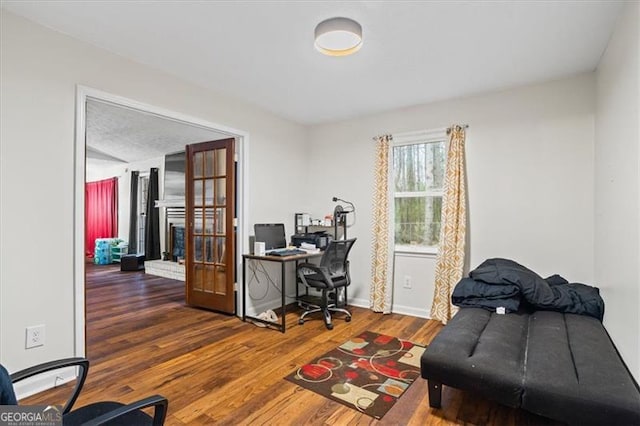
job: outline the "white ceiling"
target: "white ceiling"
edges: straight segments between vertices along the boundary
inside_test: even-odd
[[[216,140],[228,137],[224,134],[132,109],[96,100],[88,99],[86,113],[86,147],[87,167],[108,167],[118,163],[122,164],[162,157],[167,154],[184,150],[186,144]]]
[[[211,1],[3,1],[2,7],[51,28],[200,85],[241,99],[299,123],[310,124],[346,119],[387,110],[558,78],[595,69],[607,43],[622,5],[620,1],[455,1],[405,2],[377,1],[350,2],[316,1],[215,2]],[[353,56],[339,58],[323,56],[313,48],[314,26],[325,18],[344,16],[359,21],[363,28],[363,48]]]

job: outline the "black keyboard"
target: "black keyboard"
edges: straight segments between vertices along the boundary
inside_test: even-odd
[[[267,254],[267,255],[276,256],[282,256],[280,257],[289,256],[302,254],[306,254],[306,251],[298,249],[285,249],[287,250],[282,250],[272,251],[268,253]]]

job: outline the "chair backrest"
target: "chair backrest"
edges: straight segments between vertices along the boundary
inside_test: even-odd
[[[162,426],[165,420],[168,406],[168,400],[160,395],[155,395],[127,404],[122,404],[110,401],[103,401],[91,403],[72,411],[71,409],[78,397],[86,379],[89,367],[89,359],[77,357],[51,361],[28,368],[9,375],[6,370],[0,364],[0,384],[2,388],[0,395],[0,403],[15,405],[17,401],[11,404],[12,400],[9,391],[13,394],[13,384],[44,373],[65,368],[76,368],[76,384],[69,399],[63,409],[63,424],[99,425],[106,424],[139,424],[147,419],[155,426]],[[141,410],[153,407],[153,418]]]
[[[328,268],[332,276],[339,275],[346,275],[348,272],[348,256],[351,249],[357,238],[352,239],[342,240],[334,240],[329,243],[323,254],[320,265]]]
[[[17,405],[17,400],[15,395],[11,378],[7,370],[0,363],[0,405]]]
[[[48,372],[70,367],[77,367],[76,383],[72,392],[63,409],[63,415],[68,414],[75,403],[86,380],[89,367],[89,360],[85,358],[77,357],[68,358],[46,362],[17,372],[10,375],[12,383],[16,383],[23,380]]]

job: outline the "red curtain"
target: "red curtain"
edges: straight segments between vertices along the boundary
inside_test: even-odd
[[[86,254],[92,256],[94,252],[96,238],[112,238],[117,237],[117,217],[118,213],[117,198],[118,189],[117,186],[118,181],[116,177],[94,182],[87,182],[85,185],[85,246]]]

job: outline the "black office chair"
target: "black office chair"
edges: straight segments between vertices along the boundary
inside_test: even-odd
[[[300,281],[309,287],[321,291],[322,295],[319,300],[313,300],[303,297],[299,303],[305,310],[298,321],[300,325],[304,324],[305,318],[312,313],[323,312],[326,329],[333,329],[331,312],[340,312],[346,314],[345,319],[348,323],[351,319],[351,314],[348,310],[343,308],[346,304],[346,287],[350,285],[350,280],[348,255],[356,239],[353,239],[331,241],[324,252],[319,265],[308,263],[300,263],[297,268],[297,275]]]
[[[0,383],[6,385],[9,381],[13,384],[25,379],[50,371],[71,367],[78,367],[78,374],[75,387],[61,412],[63,425],[107,425],[111,426],[120,425],[147,425],[160,426],[164,424],[168,406],[168,400],[160,395],[155,395],[130,404],[108,401],[93,403],[71,411],[72,406],[76,401],[87,377],[89,365],[89,360],[85,358],[70,358],[49,362],[25,369],[6,377],[8,373],[4,368],[0,368]],[[154,416],[152,417],[141,410],[150,407],[154,407]],[[7,394],[14,396],[13,389],[3,389],[3,396]],[[15,401],[15,397],[6,399],[8,401]],[[11,405],[13,402],[4,402]]]

